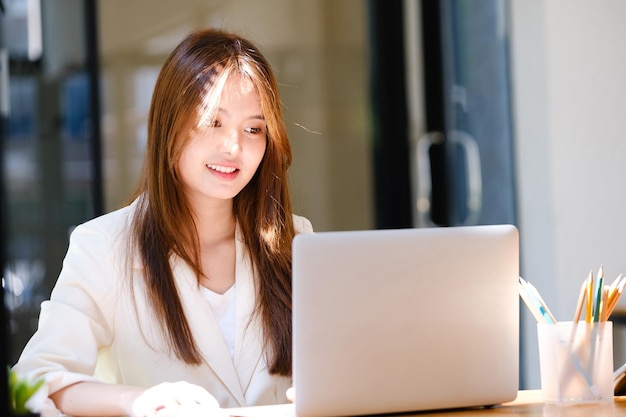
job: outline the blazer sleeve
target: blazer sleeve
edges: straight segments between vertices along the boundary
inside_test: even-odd
[[[312,233],[313,231],[313,227],[310,221],[306,218],[301,216],[295,215],[293,216],[294,222],[294,227],[296,231],[296,233]]]
[[[113,250],[113,244],[108,233],[87,223],[74,229],[58,280],[54,287],[49,300],[42,302],[37,330],[27,344],[14,368],[17,373],[31,380],[44,377],[49,394],[77,382],[98,380],[94,376],[99,349],[111,343],[113,334],[112,321],[114,314],[116,294],[115,281],[120,272],[118,260],[114,259],[119,251]]]

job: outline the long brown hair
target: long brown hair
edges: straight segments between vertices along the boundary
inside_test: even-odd
[[[249,184],[234,198],[233,207],[235,217],[242,232],[246,249],[253,265],[257,295],[255,310],[261,321],[270,373],[289,376],[291,372],[291,244],[295,233],[286,172],[292,161],[291,149],[283,119],[277,83],[269,63],[253,43],[232,33],[211,29],[192,32],[174,50],[165,62],[155,85],[148,122],[148,141],[142,178],[137,193],[139,208],[132,229],[133,243],[138,249],[145,271],[145,280],[149,298],[175,355],[189,364],[200,364],[202,359],[182,307],[169,261],[171,254],[179,255],[196,273],[198,280],[202,277],[198,236],[191,210],[185,198],[176,173],[178,160],[190,132],[217,103],[225,79],[231,74],[237,73],[251,80],[260,97],[262,110],[267,126],[267,146],[262,162]]]

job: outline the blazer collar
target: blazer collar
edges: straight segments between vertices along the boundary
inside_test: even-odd
[[[241,232],[237,226],[235,236],[236,258],[235,286],[236,320],[234,362],[230,356],[220,330],[207,302],[200,290],[195,274],[183,261],[176,257],[172,258],[172,268],[177,281],[184,310],[197,344],[207,365],[211,368],[229,391],[240,406],[246,406],[245,393],[251,381],[255,370],[258,366],[263,354],[262,332],[259,321],[253,314],[256,298],[256,291],[252,265],[242,240]]]

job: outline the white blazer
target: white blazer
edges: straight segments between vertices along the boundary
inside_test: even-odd
[[[173,255],[170,260],[185,313],[204,360],[200,366],[187,365],[169,352],[164,343],[160,327],[146,301],[141,265],[136,254],[133,269],[136,275],[131,288],[126,261],[128,224],[136,208],[134,204],[89,221],[74,229],[60,275],[49,300],[42,303],[38,329],[26,346],[14,368],[19,374],[32,379],[44,376],[49,394],[79,381],[100,381],[149,387],[164,382],[185,381],[205,387],[218,401],[222,408],[284,403],[292,379],[270,375],[262,347],[262,335],[259,320],[249,321],[255,304],[255,289],[250,261],[245,252],[239,228],[236,232],[236,320],[234,360],[230,355],[207,301],[200,290],[195,274],[182,260]],[[312,232],[311,223],[303,217],[293,216],[297,232]]]

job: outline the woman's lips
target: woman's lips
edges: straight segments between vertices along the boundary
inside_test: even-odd
[[[234,172],[238,170],[236,167],[231,166],[227,166],[211,164],[207,164],[207,167],[212,170],[219,171],[217,172],[229,174]]]

